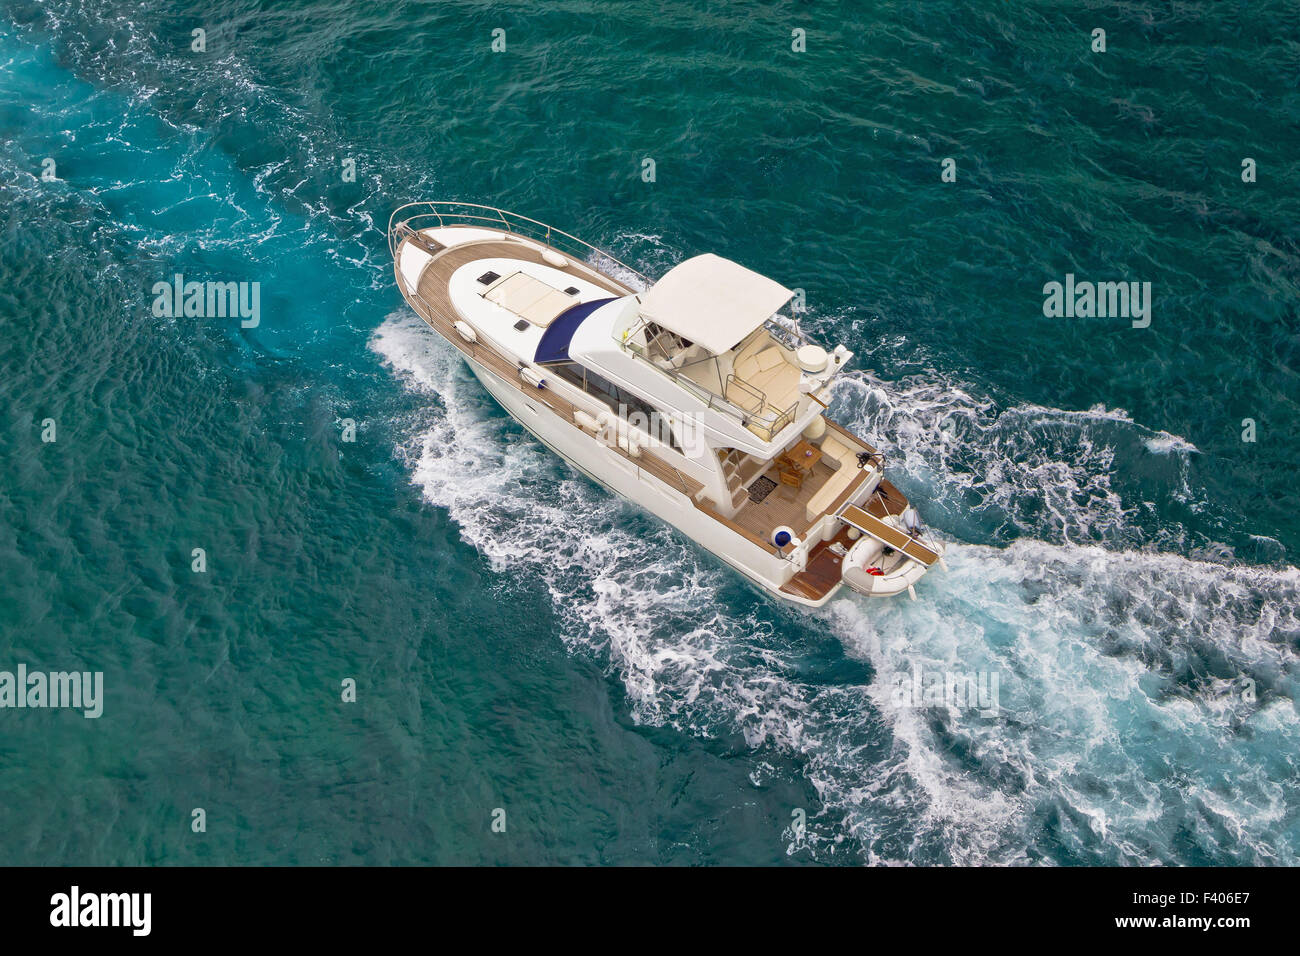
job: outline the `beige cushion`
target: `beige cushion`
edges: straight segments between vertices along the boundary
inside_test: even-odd
[[[734,384],[729,384],[724,397],[730,402],[753,414],[759,414],[762,410],[763,403],[759,396],[753,393],[751,389]],[[745,378],[738,373],[738,378]]]
[[[750,357],[738,360],[733,367],[733,372],[736,377],[743,380],[748,381],[752,380],[758,372],[757,364],[754,358]]]
[[[809,523],[815,521],[853,481],[856,473],[856,469],[841,467],[832,475],[818,492],[807,502],[805,517]]]
[[[851,449],[840,441],[832,434],[828,434],[822,442],[820,448],[825,458],[833,459],[842,465],[850,461],[856,461],[856,456],[851,453]]]
[[[549,326],[552,320],[572,305],[572,297],[523,272],[516,272],[496,283],[484,294],[484,298],[543,328]]]
[[[767,404],[777,412],[783,412],[792,404],[799,400],[799,370],[783,362],[781,366],[758,374],[752,383],[765,393]]]

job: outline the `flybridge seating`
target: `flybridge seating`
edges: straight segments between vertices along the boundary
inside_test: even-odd
[[[710,355],[703,347],[643,320],[630,333],[625,343],[631,350],[652,363],[708,402],[711,407],[731,411],[762,439],[769,440],[794,419],[799,410],[801,370],[797,364],[794,351],[778,342],[767,328],[759,329],[722,355]]]
[[[731,412],[758,437],[769,442],[798,415],[804,394],[822,388],[847,354],[837,351],[833,364],[823,349],[806,341],[800,333],[779,323],[776,314],[794,294],[779,284],[733,262],[710,254],[692,258],[673,268],[643,296],[639,319],[622,333],[622,344],[707,402],[709,407]]]

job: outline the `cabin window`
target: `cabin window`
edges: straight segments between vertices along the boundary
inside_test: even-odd
[[[543,366],[549,371],[581,390],[585,390],[584,377],[584,368],[576,363],[570,362],[556,362]]]
[[[555,362],[543,366],[549,371],[602,402],[613,411],[651,436],[681,452],[683,448],[670,423],[669,418],[648,402],[631,392],[615,385],[596,373],[575,362]]]

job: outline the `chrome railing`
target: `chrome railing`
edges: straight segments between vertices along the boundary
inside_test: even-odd
[[[768,408],[766,393],[732,373],[728,375],[721,395],[684,374],[682,370],[691,366],[664,367],[654,362],[646,348],[629,338],[620,342],[623,348],[637,356],[669,377],[677,384],[705,402],[708,409],[722,412],[739,420],[741,424],[756,432],[760,438],[770,441],[788,425],[792,422],[798,413],[800,402],[797,401],[770,421],[760,413],[753,412],[724,397],[734,385],[748,394],[760,408]],[[717,361],[716,355],[705,361]]]
[[[434,227],[459,226],[490,229],[542,243],[563,253],[582,260],[589,266],[608,275],[611,266],[623,270],[643,286],[642,292],[655,281],[609,253],[551,225],[495,207],[479,204],[450,201],[418,201],[399,206],[390,217],[387,233],[390,252],[395,257],[402,242],[408,240],[423,245],[428,239],[419,235],[421,230]],[[741,420],[743,425],[765,432],[768,442],[792,421],[797,413],[798,403],[780,414],[772,423],[740,407],[672,370],[666,370],[674,380],[706,401],[709,408],[723,411]],[[638,353],[635,343],[624,342],[625,346]],[[618,276],[608,276],[618,281],[626,281]],[[642,359],[649,361],[649,357],[640,352]],[[784,331],[802,335],[786,327]]]
[[[542,243],[559,251],[580,259],[599,270],[602,263],[608,263],[627,272],[647,288],[654,282],[650,278],[607,252],[548,224],[494,207],[479,204],[447,201],[422,201],[409,203],[397,208],[390,217],[387,235],[391,254],[395,255],[407,229],[416,233],[423,229],[450,226],[464,226],[497,230]]]

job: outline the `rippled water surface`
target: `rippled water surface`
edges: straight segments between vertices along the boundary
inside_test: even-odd
[[[0,0],[0,505],[0,668],[103,670],[104,716],[0,709],[0,863],[832,863],[1189,864],[1300,863],[1298,449],[1300,445],[1300,14],[1293,3],[715,3],[109,2]],[[948,545],[948,571],[926,577],[917,602],[839,599],[817,613],[774,604],[685,537],[567,468],[506,416],[394,289],[383,231],[392,208],[416,198],[485,202],[557,224],[654,276],[687,256],[713,250],[807,292],[806,330],[858,353],[836,390],[836,416],[887,452],[891,473]],[[1152,282],[1153,320],[1044,318],[1043,284],[1066,277]],[[151,288],[175,276],[261,283],[261,323],[153,315]],[[901,699],[900,674],[996,673],[997,714]],[[939,181],[944,157],[957,160],[957,183]],[[190,571],[194,547],[207,551],[207,574]],[[207,833],[190,831],[193,808],[207,810]],[[357,704],[339,701],[346,677],[357,680]]]

